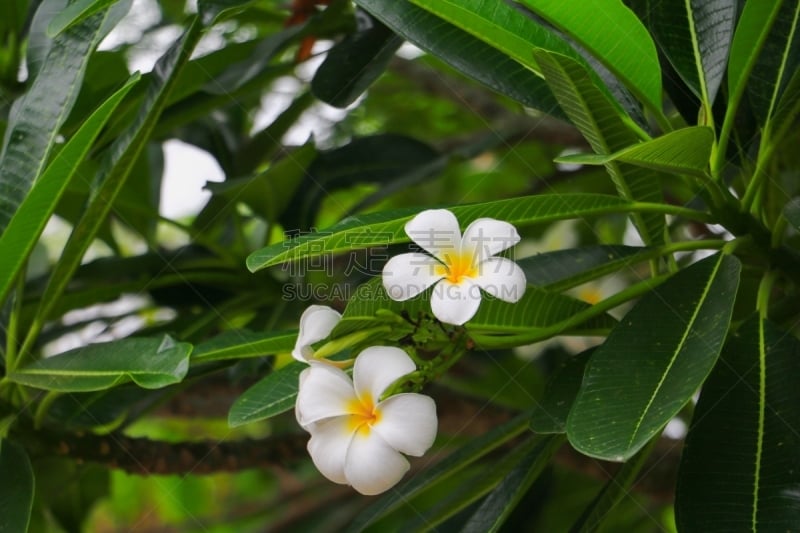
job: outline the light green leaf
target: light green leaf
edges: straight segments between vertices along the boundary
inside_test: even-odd
[[[86,392],[107,389],[124,382],[131,380],[141,387],[149,389],[159,388],[180,382],[185,376],[189,367],[189,358],[192,347],[189,343],[177,343],[167,335],[161,338],[129,338],[111,342],[94,344],[72,350],[59,355],[35,361],[11,373],[9,377],[12,381],[40,389],[63,392]]]
[[[113,8],[88,19],[58,36],[49,47],[44,63],[25,94],[12,106],[0,156],[0,233],[4,230],[31,187],[45,169],[59,133],[59,129],[66,119],[77,97],[89,59],[95,47],[123,15],[129,3],[123,2]],[[61,88],[54,92],[53,87]]]
[[[616,161],[654,170],[676,174],[685,174],[707,179],[710,158],[714,140],[714,134],[710,127],[696,126],[673,131],[651,140],[639,143],[610,154],[580,154],[561,156],[555,162],[591,165],[604,165]]]
[[[81,22],[90,16],[106,8],[118,0],[76,0],[61,11],[51,20],[46,31],[50,37],[54,37],[69,28]]]
[[[21,533],[28,531],[34,496],[34,473],[28,455],[22,447],[15,443],[6,439],[0,439],[0,478],[2,482],[0,486],[0,532]]]
[[[800,343],[793,334],[767,321],[754,317],[747,321],[725,346],[721,357],[701,392],[682,454],[676,493],[676,521],[680,531],[709,533],[729,531],[790,531],[796,528],[800,514],[800,456],[794,451],[800,449],[800,391],[796,379],[800,372]]]
[[[298,391],[300,373],[309,366],[300,362],[295,361],[280,369],[273,371],[244,392],[232,405],[228,415],[228,423],[230,427],[236,427],[248,423],[266,419],[290,410],[294,407]]]
[[[608,155],[636,144],[642,139],[630,126],[630,119],[622,115],[604,93],[598,89],[583,66],[568,57],[538,49],[533,51],[547,82],[551,87],[561,106],[571,121],[581,132],[597,154]],[[656,174],[640,167],[636,167],[610,160],[605,166],[621,197],[630,200],[662,202],[661,185]],[[660,215],[633,215],[633,219],[645,244],[663,242],[664,220]]]
[[[575,39],[606,66],[612,72],[621,79],[634,94],[651,109],[661,111],[661,72],[655,45],[650,35],[634,13],[619,0],[585,0],[578,9],[574,4],[560,0],[516,0],[530,9]]]
[[[288,241],[269,246],[254,252],[247,258],[247,267],[252,271],[289,261],[378,246],[384,247],[394,243],[402,243],[410,241],[403,228],[405,223],[418,213],[421,209],[404,209],[349,217],[329,228]],[[456,216],[463,227],[480,217],[492,217],[517,225],[551,222],[557,220],[614,213],[635,212],[668,213],[684,212],[685,210],[666,205],[637,203],[607,195],[591,194],[555,194],[530,196],[477,204],[453,206],[449,208]],[[700,212],[685,212],[687,216],[707,218]]]
[[[41,176],[9,222],[5,231],[0,234],[0,257],[4,258],[0,274],[0,303],[4,300],[21,267],[32,250],[72,176],[91,147],[94,140],[121,101],[139,78],[138,73],[103,103],[87,120],[56,156]]]
[[[646,296],[631,309],[593,355],[586,370],[580,391],[568,418],[567,433],[572,445],[584,454],[609,460],[623,461],[632,456],[660,430],[690,399],[706,378],[717,359],[727,333],[739,281],[740,262],[734,257],[718,253],[684,269]]]
[[[297,336],[297,331],[257,333],[246,330],[231,330],[223,333],[209,340],[196,345],[192,354],[192,363],[203,363],[215,361],[260,357],[275,354],[289,352],[293,349]]]

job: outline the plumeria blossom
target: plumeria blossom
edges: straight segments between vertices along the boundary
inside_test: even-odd
[[[526,279],[522,269],[509,259],[494,255],[519,243],[520,237],[511,223],[489,218],[480,218],[471,223],[462,234],[454,213],[444,209],[422,211],[405,225],[405,232],[414,242],[431,255],[420,253],[409,253],[397,255],[388,261],[383,270],[383,286],[393,300],[404,301],[418,295],[433,285],[431,304],[433,315],[442,322],[461,326],[473,317],[477,311],[481,300],[481,289],[494,297],[513,303],[519,300],[525,291]]]
[[[429,396],[413,393],[402,393],[380,400],[387,388],[398,379],[416,370],[415,364],[404,351],[396,347],[374,346],[363,350],[355,360],[352,379],[343,371],[333,366],[313,361],[301,374],[295,412],[299,424],[311,434],[308,449],[314,464],[323,475],[335,483],[348,484],[364,495],[374,495],[386,491],[397,483],[409,468],[409,463],[404,455],[421,456],[430,448],[436,436],[437,420],[435,403]]]
[[[299,326],[299,331],[295,346],[292,352],[293,357],[301,362],[308,362],[312,360],[314,356],[313,344],[328,337],[334,328],[341,319],[341,314],[328,306],[318,305],[311,305],[305,310],[301,316]]]

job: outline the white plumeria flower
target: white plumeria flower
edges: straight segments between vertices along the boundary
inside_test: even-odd
[[[299,324],[299,331],[295,346],[292,352],[293,357],[301,362],[308,362],[312,360],[314,356],[313,344],[328,337],[332,331],[341,319],[341,314],[328,306],[318,305],[311,305],[305,310],[301,316]]]
[[[314,463],[323,476],[336,483],[348,484],[364,495],[374,495],[386,491],[397,483],[409,468],[409,461],[402,455],[421,456],[429,449],[435,438],[438,424],[435,403],[429,396],[413,393],[400,393],[379,402],[380,397],[392,383],[417,369],[414,363],[404,351],[396,347],[374,346],[363,350],[355,360],[352,379],[340,369],[323,363],[311,362],[310,367],[301,373],[295,413],[299,424],[312,434],[307,447]]]
[[[442,322],[461,326],[474,316],[480,304],[482,289],[494,297],[513,303],[521,299],[526,287],[526,279],[523,270],[511,260],[494,255],[519,243],[520,237],[511,223],[489,218],[478,218],[467,227],[462,235],[454,213],[444,209],[422,211],[405,225],[405,232],[414,242],[433,256],[421,253],[400,254],[389,260],[383,270],[383,283],[387,293],[394,300],[405,301],[435,285],[431,298],[431,305],[434,316]]]

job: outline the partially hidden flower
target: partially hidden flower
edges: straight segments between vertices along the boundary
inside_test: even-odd
[[[462,235],[454,213],[444,209],[422,211],[405,225],[405,232],[414,242],[431,255],[420,253],[404,253],[391,258],[384,267],[382,279],[385,290],[392,299],[402,301],[412,298],[432,286],[431,306],[434,316],[442,322],[461,326],[473,317],[477,311],[481,300],[481,289],[494,297],[513,303],[521,299],[526,287],[525,274],[519,266],[508,258],[494,256],[520,242],[520,237],[511,223],[489,218],[478,218],[467,227]]]
[[[318,305],[311,305],[305,310],[301,316],[299,326],[299,331],[295,346],[292,352],[293,357],[301,362],[308,362],[313,359],[314,353],[313,344],[328,337],[334,328],[341,319],[341,314],[328,306]]]
[[[315,465],[324,476],[335,483],[348,484],[364,495],[374,495],[386,491],[397,483],[410,467],[405,455],[421,456],[430,448],[436,436],[437,420],[435,403],[429,396],[413,393],[399,393],[380,401],[381,396],[392,383],[416,369],[414,362],[404,351],[396,347],[374,346],[363,350],[355,360],[352,379],[343,371],[333,366],[312,361],[309,368],[301,373],[295,412],[299,424],[311,434],[308,450]]]

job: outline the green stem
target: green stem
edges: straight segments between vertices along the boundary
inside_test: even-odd
[[[478,332],[470,332],[470,336],[477,346],[484,349],[505,349],[532,343],[550,338],[572,328],[580,325],[593,317],[598,316],[626,302],[650,291],[671,277],[671,273],[651,278],[631,286],[589,307],[562,321],[547,327],[535,329],[530,332],[517,335],[500,335],[482,334]]]
[[[387,326],[379,326],[365,330],[357,331],[348,335],[331,340],[314,352],[314,359],[325,359],[342,351],[347,348],[357,345],[366,341],[377,334],[383,333],[387,333],[391,331],[391,327]]]
[[[788,225],[788,221],[782,211],[779,216],[772,229],[771,244],[771,248],[776,248],[780,247],[783,235]]]
[[[34,428],[38,430],[41,428],[45,417],[50,407],[53,403],[62,393],[57,391],[48,391],[39,403],[34,416]]]
[[[763,274],[763,276],[759,285],[757,296],[757,305],[756,305],[760,318],[763,320],[767,318],[770,298],[773,286],[777,277],[777,271],[769,270]]]
[[[21,268],[18,274],[17,288],[13,296],[14,299],[6,332],[6,373],[10,373],[16,370],[19,361],[17,357],[17,349],[19,325],[19,318],[21,315],[24,289],[25,287],[25,276],[26,268]]]

